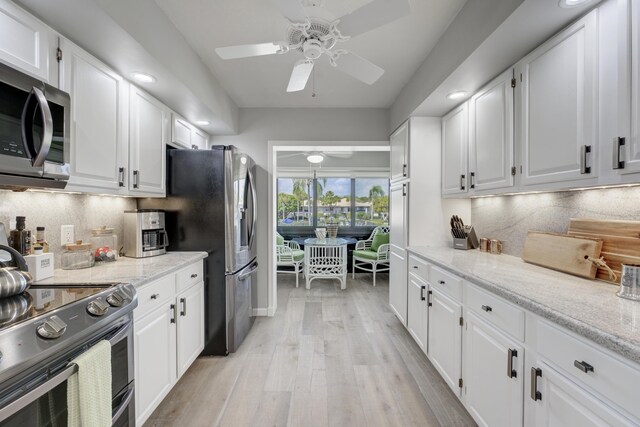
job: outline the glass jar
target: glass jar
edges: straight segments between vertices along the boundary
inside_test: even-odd
[[[96,262],[105,262],[116,261],[118,257],[118,240],[113,228],[107,228],[107,226],[103,226],[91,230],[91,238],[90,236],[91,249]]]
[[[91,249],[91,243],[84,243],[80,240],[73,244],[64,245],[65,250],[61,256],[61,268],[64,270],[70,270],[87,268],[92,267],[95,263],[94,255]]]

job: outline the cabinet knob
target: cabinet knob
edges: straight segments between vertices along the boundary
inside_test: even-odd
[[[190,274],[192,275],[189,277],[194,278],[198,277],[198,274],[194,274],[196,273],[192,274]]]
[[[154,300],[158,299],[159,295],[160,294],[157,293],[153,294],[149,297],[153,300]]]
[[[437,282],[441,285],[445,285],[446,283],[445,281],[441,280],[440,280]]]

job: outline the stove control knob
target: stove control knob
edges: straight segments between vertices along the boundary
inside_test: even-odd
[[[122,295],[117,291],[107,297],[107,301],[110,306],[115,307],[120,307],[123,305],[125,301]]]
[[[68,325],[62,321],[59,317],[54,315],[38,326],[36,331],[38,336],[47,339],[54,339],[58,338],[64,334]]]
[[[88,303],[87,308],[87,312],[94,316],[102,316],[106,314],[108,310],[109,306],[107,303],[100,298],[98,298]]]

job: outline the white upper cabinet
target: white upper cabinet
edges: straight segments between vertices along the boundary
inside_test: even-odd
[[[409,177],[409,126],[409,120],[407,120],[390,136],[390,168],[391,174],[390,179],[393,181],[398,181]]]
[[[598,68],[597,58],[598,46],[597,40],[598,10],[590,13],[545,43],[519,62],[522,75],[521,94],[521,119],[520,140],[522,168],[521,186],[540,184],[562,183],[596,177],[597,166]]]
[[[631,20],[630,18],[631,44],[631,133],[630,138],[625,138],[624,145],[619,145],[614,147],[614,154],[613,163],[620,172],[624,174],[640,172],[640,4],[635,1],[629,1]]]
[[[128,83],[121,77],[95,58],[71,42],[61,38],[60,46],[63,53],[60,65],[61,89],[69,93],[71,98],[70,145],[71,176],[68,190],[110,190],[115,193],[126,192],[126,171],[128,159]]]
[[[208,140],[209,138],[207,134],[198,129],[194,127],[192,128],[191,143],[191,148],[195,149],[199,149],[203,150],[208,148]]]
[[[408,241],[408,199],[409,183],[403,183],[391,185],[390,190],[389,222],[390,230],[390,244],[402,249],[406,248]]]
[[[177,145],[183,148],[192,148],[192,144],[191,140],[192,136],[192,126],[184,119],[175,113],[172,113],[172,129],[171,136],[172,134],[171,142],[175,145]]]
[[[0,61],[31,75],[54,86],[58,87],[58,69],[56,61],[57,40],[58,36],[53,30],[8,0],[0,0]]]
[[[158,195],[165,196],[165,140],[166,122],[170,116],[170,112],[167,107],[146,93],[132,85],[130,89],[130,126],[129,149],[129,189],[132,194]]]
[[[442,195],[465,195],[468,191],[467,179],[468,171],[468,104],[464,103],[442,118]]]
[[[514,183],[512,168],[514,164],[514,90],[512,86],[513,70],[508,70],[490,83],[472,97],[469,103],[469,125],[470,129],[469,142],[469,185],[470,191],[481,192],[485,190],[493,190],[512,187]]]

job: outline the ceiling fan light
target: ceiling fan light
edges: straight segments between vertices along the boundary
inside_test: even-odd
[[[455,91],[448,94],[446,95],[447,99],[452,100],[457,100],[465,98],[468,94],[466,91]]]
[[[572,8],[581,6],[591,2],[593,0],[560,0],[558,5],[562,8]]]
[[[315,153],[307,156],[307,161],[313,164],[317,164],[323,162],[324,158],[323,154]]]
[[[143,83],[152,83],[156,82],[157,79],[153,76],[149,74],[140,72],[133,72],[132,74],[131,72],[131,77],[137,81]]]
[[[200,120],[196,121],[196,124],[201,126],[205,126],[210,125],[210,121],[204,120]]]

